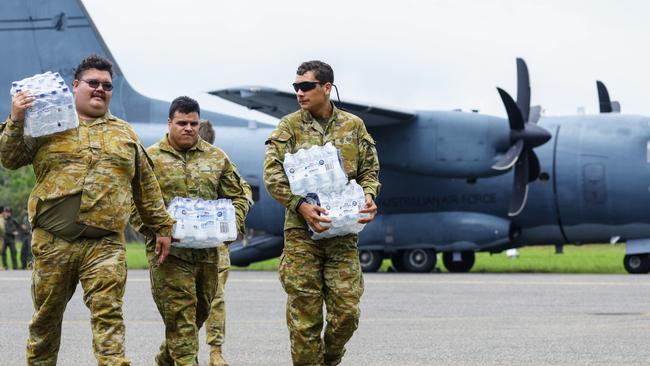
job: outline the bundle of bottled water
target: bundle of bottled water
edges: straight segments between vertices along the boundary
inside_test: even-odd
[[[292,193],[303,196],[318,191],[325,192],[336,190],[347,183],[347,177],[341,165],[337,149],[329,142],[323,146],[313,146],[308,149],[300,149],[295,154],[286,153],[284,161],[284,169],[289,181]]]
[[[32,107],[27,110],[25,115],[24,134],[29,136],[36,137],[48,135],[74,128],[78,126],[78,117],[74,103],[74,99],[72,93],[59,73],[48,72],[41,74],[37,74],[22,80],[13,82],[10,92],[12,96],[21,91],[28,91],[30,95],[35,98]]]
[[[291,193],[305,197],[308,203],[318,205],[325,208],[328,212],[324,217],[331,219],[332,223],[321,223],[321,225],[330,228],[322,233],[317,233],[311,229],[311,238],[315,240],[345,235],[353,233],[359,233],[365,225],[356,222],[366,215],[358,212],[365,206],[365,195],[361,186],[354,179],[349,182],[342,166],[337,149],[330,142],[322,146],[313,146],[308,149],[301,149],[293,154],[285,153],[284,170],[289,180]]]
[[[353,179],[339,190],[319,193],[311,193],[307,195],[306,199],[309,204],[316,204],[326,209],[329,212],[323,216],[330,219],[332,223],[319,223],[322,226],[330,228],[322,233],[317,233],[312,230],[311,238],[315,240],[345,235],[354,233],[355,234],[363,230],[365,224],[358,223],[358,220],[368,215],[358,212],[365,206],[365,195],[361,186]]]
[[[237,229],[235,209],[230,199],[205,200],[179,197],[175,197],[170,203],[167,209],[168,213],[176,220],[176,224],[174,225],[172,237],[180,241],[174,242],[174,246],[178,247],[199,249],[216,247],[222,245],[227,241],[234,241],[237,237]]]

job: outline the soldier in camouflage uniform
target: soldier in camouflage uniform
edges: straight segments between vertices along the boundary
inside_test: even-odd
[[[226,316],[225,299],[225,285],[228,277],[230,265],[230,255],[228,245],[218,247],[219,254],[218,285],[217,291],[211,305],[211,309],[206,324],[206,333],[207,343],[212,346],[211,358],[218,359],[221,355],[221,349],[225,340],[226,323],[225,320]],[[207,142],[214,145],[215,137],[215,133],[210,121],[206,120],[201,120],[199,128],[199,136]],[[252,204],[252,192],[247,190],[248,199]],[[223,361],[215,362],[216,365],[226,366],[227,362]]]
[[[3,207],[2,214],[4,218],[4,242],[1,250],[2,264],[5,269],[9,269],[6,252],[9,250],[12,264],[12,269],[14,270],[18,269],[17,258],[17,252],[15,240],[19,232],[20,227],[17,221],[12,216],[12,209],[9,207]]]
[[[27,346],[27,365],[55,365],[60,345],[61,325],[64,311],[79,282],[83,288],[85,305],[90,309],[94,352],[99,365],[130,365],[124,351],[125,330],[122,313],[123,297],[126,279],[126,265],[123,232],[130,216],[132,199],[147,227],[158,235],[157,249],[161,263],[171,247],[171,231],[174,221],[166,212],[160,189],[143,147],[129,124],[113,116],[108,111],[112,87],[112,65],[108,60],[92,55],[81,61],[76,69],[73,83],[79,127],[47,136],[32,138],[23,134],[25,110],[32,106],[34,100],[27,92],[17,93],[12,100],[11,116],[6,120],[0,140],[1,164],[12,170],[32,163],[37,181],[28,201],[29,220],[33,228],[32,247],[34,258],[34,268],[32,276],[32,294],[35,311],[30,325]]]
[[[290,336],[293,365],[338,365],[345,352],[345,345],[357,328],[360,314],[359,303],[363,290],[363,280],[358,256],[357,235],[349,235],[314,241],[309,237],[308,224],[315,232],[322,232],[327,229],[319,224],[330,220],[319,215],[326,212],[323,208],[307,203],[303,197],[292,194],[288,180],[283,168],[284,153],[294,153],[301,149],[330,142],[339,150],[343,161],[344,169],[349,179],[354,179],[362,186],[366,196],[366,204],[362,212],[367,213],[368,217],[358,222],[367,223],[373,219],[377,210],[374,200],[378,193],[380,185],[378,179],[379,165],[374,141],[367,131],[361,119],[334,106],[329,97],[334,81],[333,72],[330,66],[320,61],[311,61],[300,64],[294,85],[300,110],[283,117],[268,139],[264,167],[264,182],[271,196],[286,207],[284,230],[285,242],[279,271],[282,284],[288,296],[286,314]],[[322,339],[321,332],[323,325],[323,301],[327,310],[327,325]]]
[[[243,234],[245,217],[250,207],[250,186],[240,177],[235,165],[222,150],[201,139],[198,134],[200,111],[198,103],[189,97],[178,97],[170,105],[168,125],[170,131],[159,142],[146,149],[153,162],[153,167],[167,205],[176,197],[201,198],[205,199],[230,198],[235,206],[239,234]],[[153,239],[147,231],[142,231],[147,237],[147,256],[149,260],[152,294],[165,324],[165,339],[155,360],[158,365],[196,365],[198,350],[198,331],[209,315],[212,302],[218,290],[220,253],[218,248],[196,249],[172,247],[165,263],[160,264],[155,260]],[[210,366],[227,365],[221,356],[221,346],[214,343],[211,350]]]

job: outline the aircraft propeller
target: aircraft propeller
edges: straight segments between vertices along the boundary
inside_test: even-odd
[[[620,113],[620,103],[617,101],[611,101],[608,91],[604,83],[597,80],[597,87],[599,102],[599,107],[600,113]]]
[[[551,137],[549,132],[536,124],[540,114],[541,108],[537,106],[533,107],[531,114],[530,99],[530,87],[528,69],[523,59],[517,57],[517,71],[518,87],[517,102],[504,90],[496,87],[505,106],[509,121],[511,146],[508,150],[491,168],[501,171],[508,170],[514,166],[515,172],[514,176],[513,191],[508,212],[508,216],[516,216],[522,211],[526,203],[529,183],[537,179],[540,173],[540,163],[533,149],[547,142]]]

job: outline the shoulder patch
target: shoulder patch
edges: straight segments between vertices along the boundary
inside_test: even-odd
[[[291,136],[291,134],[285,131],[280,130],[276,128],[267,139],[265,143],[265,144],[269,144],[271,140],[272,141],[278,141],[282,143],[285,143],[290,140]]]

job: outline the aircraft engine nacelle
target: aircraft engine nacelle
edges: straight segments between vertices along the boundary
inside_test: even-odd
[[[433,247],[438,251],[478,251],[493,250],[498,251],[510,246],[511,236],[518,234],[510,221],[500,217],[474,212],[438,212],[434,213],[391,214],[377,216],[374,221],[367,225],[360,235],[360,247],[366,249],[400,250],[422,247]]]
[[[491,116],[451,111],[449,112],[427,112],[419,113],[417,118],[407,125],[389,126],[374,129],[373,135],[377,142],[380,161],[382,167],[413,173],[438,177],[453,178],[476,178],[493,176],[505,173],[491,168],[495,163],[509,148],[511,136],[507,119]]]

